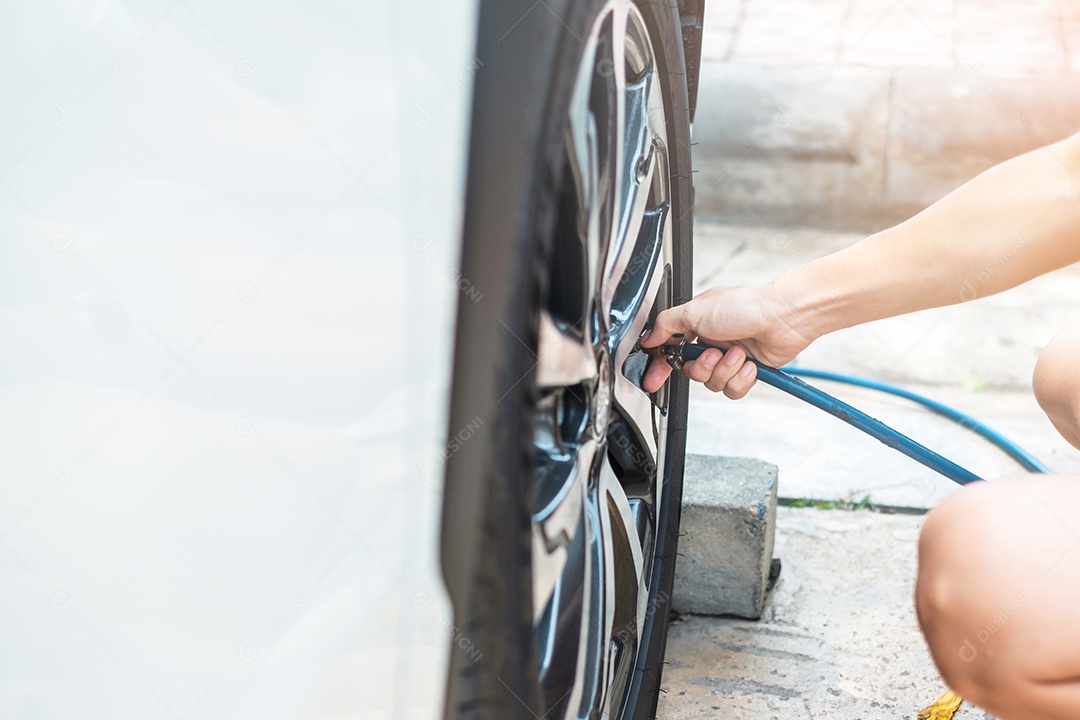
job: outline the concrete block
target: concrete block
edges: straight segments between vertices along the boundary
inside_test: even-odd
[[[777,491],[777,467],[759,460],[688,454],[685,469],[681,529],[673,597],[673,609],[680,613],[715,615],[734,615],[755,619],[761,616],[767,592],[774,545]]]

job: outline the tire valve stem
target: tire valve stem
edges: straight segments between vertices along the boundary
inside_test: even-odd
[[[684,335],[680,333],[672,336],[671,338],[674,342],[651,348],[642,348],[639,341],[637,348],[647,356],[654,357],[664,358],[674,370],[681,371],[687,359],[683,356],[683,350],[686,346]]]
[[[657,356],[654,349],[642,349],[639,342],[629,354],[622,367],[623,374],[630,382],[647,395],[652,405],[660,412],[661,416],[666,417],[669,411],[668,404],[660,405],[656,402],[657,393],[652,393],[645,391],[643,385],[644,377],[651,361],[652,357]]]

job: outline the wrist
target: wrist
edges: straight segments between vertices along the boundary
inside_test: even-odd
[[[782,274],[766,287],[766,292],[770,295],[772,307],[776,308],[777,316],[793,330],[804,337],[809,343],[824,335],[852,324],[845,321],[844,299],[839,287],[832,277],[827,266],[827,257],[803,265]]]

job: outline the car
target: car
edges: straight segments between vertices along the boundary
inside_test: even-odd
[[[690,143],[702,14],[701,2],[546,0],[450,0],[440,3],[135,2],[114,4],[77,0],[10,7],[1,26],[6,131],[0,147],[2,453],[4,502],[0,508],[0,639],[11,661],[0,685],[0,716],[15,718],[397,718],[652,717],[659,689],[678,528],[688,389],[681,375],[650,395],[633,384],[636,339],[657,312],[690,297],[693,195]]]

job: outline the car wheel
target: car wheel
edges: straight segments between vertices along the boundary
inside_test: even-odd
[[[443,567],[454,608],[455,651],[451,660],[448,717],[652,718],[660,682],[678,534],[687,406],[687,381],[678,373],[654,395],[643,392],[629,379],[640,371],[627,363],[639,335],[658,312],[688,298],[691,290],[692,198],[686,89],[677,11],[664,2],[611,0],[535,8],[508,30],[505,8],[480,26],[481,72],[477,75],[462,274],[480,291],[481,300],[460,299],[450,430],[471,425],[480,429],[448,454],[443,533]]]

